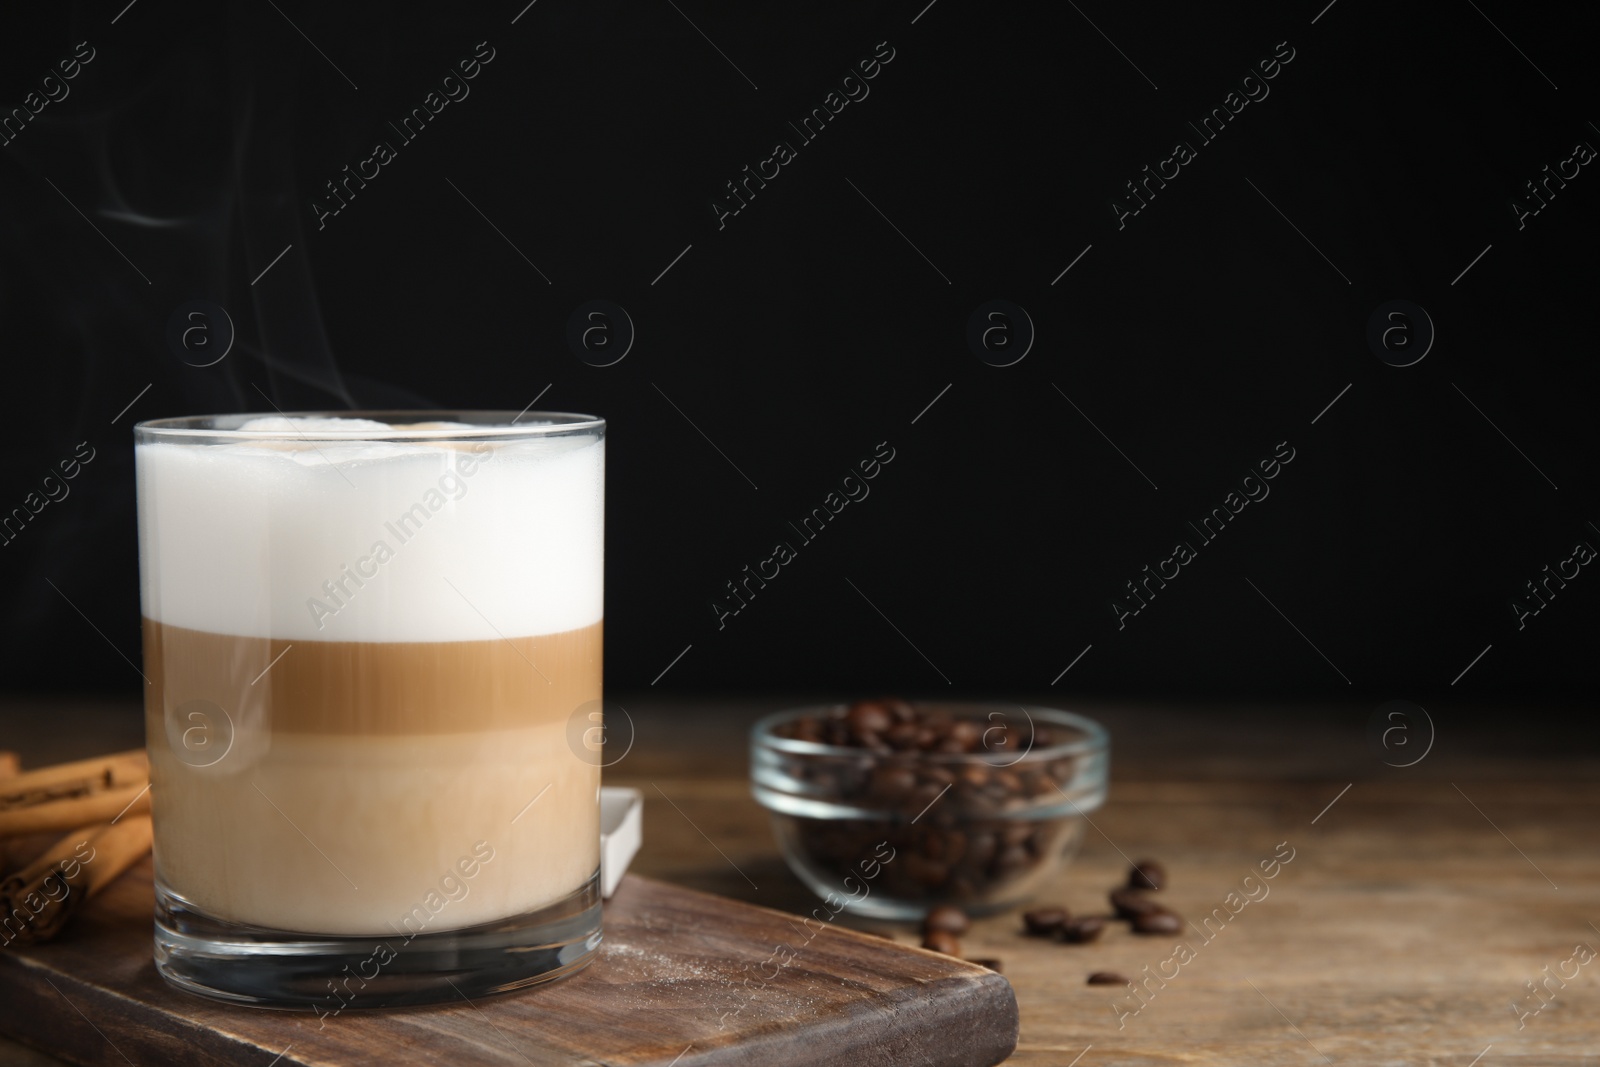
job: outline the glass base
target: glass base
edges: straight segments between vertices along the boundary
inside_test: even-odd
[[[955,905],[974,918],[1006,911],[1032,900],[1076,852],[1084,831],[1084,818],[1070,816],[1051,819],[971,819],[939,824],[937,815],[919,826],[894,819],[807,818],[773,811],[771,822],[782,854],[789,867],[827,906],[823,913],[843,911],[866,918],[895,921],[921,921],[935,906]]]
[[[156,880],[155,955],[156,970],[170,983],[185,991],[235,1004],[312,1010],[325,1021],[346,1009],[423,1004],[515,990],[564,977],[584,968],[594,957],[601,942],[601,892],[598,871],[571,895],[539,910],[481,926],[433,933],[349,936],[299,934],[222,921],[200,911]]]

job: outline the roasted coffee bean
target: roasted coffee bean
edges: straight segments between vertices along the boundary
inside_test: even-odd
[[[1142,914],[1163,910],[1161,905],[1143,892],[1125,887],[1112,890],[1109,895],[1110,902],[1119,918],[1132,919]]]
[[[981,743],[982,749],[994,755],[1007,757],[1011,760],[1018,759],[1028,751],[1027,739],[1014,725],[991,726],[985,730]]]
[[[889,800],[897,800],[910,794],[916,787],[917,781],[915,773],[908,767],[885,764],[880,764],[871,771],[869,787],[873,794]]]
[[[914,721],[917,716],[916,708],[908,702],[897,698],[884,698],[880,702],[888,708],[894,720],[901,723]]]
[[[1157,861],[1145,859],[1135,862],[1128,875],[1127,887],[1131,889],[1146,889],[1159,890],[1165,888],[1167,882],[1166,873],[1163,865]]]
[[[995,815],[1000,811],[1000,806],[983,791],[969,792],[960,798],[965,816],[976,818],[983,818]]]
[[[1134,917],[1132,924],[1133,932],[1140,934],[1170,934],[1180,932],[1184,925],[1180,916],[1163,908],[1147,912]]]
[[[965,961],[983,967],[996,973],[1002,973],[1002,961],[995,958],[975,958]]]
[[[912,816],[920,818],[922,814],[928,811],[941,797],[945,791],[945,787],[940,785],[928,782],[924,782],[915,787],[906,802],[906,808]]]
[[[877,701],[860,701],[851,706],[847,714],[847,719],[851,728],[858,736],[882,734],[891,728],[894,723],[892,715],[887,708]]]
[[[957,772],[958,781],[964,785],[975,788],[979,788],[987,784],[990,776],[987,768],[981,764],[969,763],[962,766]]]
[[[1084,916],[1067,921],[1060,930],[1060,939],[1066,943],[1079,944],[1091,942],[1099,938],[1108,921],[1102,916]]]
[[[929,911],[923,921],[924,932],[937,930],[956,935],[964,934],[969,929],[970,921],[965,912],[952,905],[939,905]]]
[[[1124,986],[1131,985],[1131,981],[1119,973],[1102,971],[1091,973],[1086,980],[1088,985],[1119,985]]]
[[[922,948],[952,956],[960,956],[961,952],[959,940],[954,934],[944,930],[934,929],[926,932],[922,942]]]
[[[893,725],[884,735],[885,740],[896,750],[906,751],[916,748],[920,729],[914,722],[903,722]]]
[[[1032,858],[1028,850],[1019,844],[1004,847],[994,862],[995,873],[1003,876],[1014,873],[1032,865]]]
[[[996,854],[998,847],[996,836],[993,832],[985,830],[969,832],[968,839],[967,856],[969,863],[978,868],[984,868],[988,866]]]
[[[791,736],[795,739],[812,742],[820,742],[824,740],[824,732],[822,723],[814,717],[806,716],[797,720],[793,723]]]
[[[931,833],[924,839],[923,850],[926,857],[935,861],[953,865],[958,864],[964,855],[966,844],[966,835],[959,831],[951,830]]]
[[[1048,936],[1057,933],[1070,918],[1068,910],[1057,906],[1048,906],[1024,912],[1022,916],[1026,932],[1034,936]]]
[[[1021,791],[1027,798],[1035,798],[1047,794],[1056,792],[1054,787],[1044,775],[1031,770],[1020,773],[1020,785]]]
[[[977,748],[981,741],[984,727],[979,721],[968,719],[963,719],[952,722],[946,740],[958,743],[962,746],[961,750],[969,752]]]
[[[949,865],[930,860],[916,853],[909,853],[902,860],[907,875],[914,881],[925,886],[939,886],[949,879]]]

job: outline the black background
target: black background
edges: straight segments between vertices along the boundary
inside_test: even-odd
[[[0,104],[9,112],[82,40],[96,51],[70,89],[0,151],[0,324],[12,445],[0,472],[0,508],[9,513],[85,440],[97,458],[0,551],[4,686],[134,695],[139,641],[131,424],[140,419],[231,410],[400,406],[592,412],[609,419],[607,685],[664,690],[1031,692],[1159,697],[1569,702],[1591,693],[1599,578],[1586,569],[1520,631],[1510,602],[1582,540],[1600,546],[1594,491],[1593,242],[1600,181],[1590,164],[1520,230],[1511,201],[1582,141],[1596,146],[1591,23],[1508,5],[1232,4],[1224,8],[912,3],[781,6],[673,2],[321,6],[286,0],[205,7],[113,2],[10,15],[0,52]],[[1112,601],[1284,440],[1296,456],[1215,542],[1120,630]],[[883,441],[896,458],[781,575],[720,629],[712,601]],[[469,88],[320,230],[312,201],[356,162],[483,40],[495,51]],[[638,338],[620,364],[590,367],[566,345],[568,315],[597,297],[626,307]],[[1366,344],[1368,315],[1394,298],[1424,306],[1438,337],[1420,364],[1389,367]],[[1015,366],[990,367],[967,347],[968,316],[991,298],[1025,307],[1038,338]],[[169,317],[194,299],[222,305],[238,330],[227,358],[200,369],[166,343]],[[1189,129],[1282,42],[1295,56],[1210,145]],[[883,41],[895,55],[810,145],[789,129]],[[1183,139],[1198,156],[1120,230],[1110,201]],[[711,202],[784,139],[795,160],[720,228]]]

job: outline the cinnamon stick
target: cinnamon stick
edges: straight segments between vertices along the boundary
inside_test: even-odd
[[[86,795],[46,801],[28,806],[0,810],[0,839],[29,833],[60,832],[112,820],[125,813],[129,815],[147,813],[150,805],[148,781],[119,788],[103,789]]]
[[[41,857],[18,873],[0,882],[0,947],[38,943],[57,934],[71,912],[76,910],[84,876],[81,857],[89,856],[89,840],[101,827],[89,827],[64,837]],[[79,891],[73,892],[72,879],[80,883]]]
[[[0,946],[38,943],[53,938],[84,904],[149,851],[152,840],[152,822],[147,814],[127,814],[114,823],[83,828],[62,838],[49,851],[21,871],[0,883]]]
[[[29,806],[48,801],[89,795],[97,792],[146,783],[149,775],[148,755],[143,748],[70,762],[24,772],[18,771],[11,777],[0,778],[0,812],[13,808]]]
[[[20,773],[21,766],[20,757],[16,752],[8,750],[0,750],[0,790],[4,789],[6,780],[14,777]],[[4,842],[0,839],[0,874],[4,874],[5,864],[5,855]]]

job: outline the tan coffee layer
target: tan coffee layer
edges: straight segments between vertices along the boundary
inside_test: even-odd
[[[603,623],[555,634],[484,641],[382,643],[295,641],[225,635],[163,624],[143,619],[147,717],[153,727],[193,700],[217,705],[237,727],[324,734],[436,734],[513,728],[566,721],[580,705],[601,700]]]
[[[599,863],[599,763],[574,745],[563,722],[528,727],[443,734],[368,735],[235,731],[226,749],[175,744],[153,729],[151,746],[156,873],[163,886],[213,918],[302,933],[348,935],[417,934],[469,927],[526,914],[568,896],[592,877]]]

